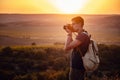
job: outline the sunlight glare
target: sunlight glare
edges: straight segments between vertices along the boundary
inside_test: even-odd
[[[56,7],[63,13],[73,13],[77,12],[84,7],[84,6],[88,0],[48,0],[53,3],[52,4]]]

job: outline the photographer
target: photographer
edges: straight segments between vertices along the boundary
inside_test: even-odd
[[[82,58],[78,50],[77,51],[78,47],[81,51],[83,55],[87,52],[88,47],[90,40],[89,35],[88,37],[86,30],[85,32],[83,28],[84,24],[84,19],[82,17],[78,16],[71,19],[72,23],[71,25],[69,24],[65,25],[64,28],[67,33],[67,39],[65,43],[64,49],[66,50],[64,51],[68,51],[72,49],[73,49],[71,54],[70,57],[70,69],[69,76],[69,80],[84,80],[85,68],[84,69]],[[75,39],[73,41],[72,34],[74,32],[78,33],[77,34]]]

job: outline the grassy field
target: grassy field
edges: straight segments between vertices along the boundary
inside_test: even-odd
[[[68,80],[69,66],[69,52],[65,52],[63,49],[63,45],[58,45],[48,46],[50,45],[42,46],[38,46],[34,45],[32,46],[24,46],[4,47],[0,47],[0,79],[3,80]],[[120,80],[120,46],[114,45],[109,45],[99,44],[99,49],[100,55],[99,53],[100,59],[100,64],[97,70],[92,73],[87,73],[92,76],[88,76],[88,74],[85,78],[87,79],[85,80],[90,80],[91,77],[91,80]]]

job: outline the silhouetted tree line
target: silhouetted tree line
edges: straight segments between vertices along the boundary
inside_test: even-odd
[[[15,47],[17,48],[11,47],[4,47],[0,48],[0,79],[3,80],[68,80],[69,68],[69,53],[64,51],[62,48],[62,47],[41,47],[33,46],[35,47],[30,46],[32,47]],[[99,51],[100,61],[101,61],[98,69],[92,73],[88,73],[86,79],[86,80],[90,80],[87,78],[92,78],[92,80],[104,80],[102,79],[109,80],[115,80],[120,79],[120,46],[114,45],[109,45],[99,44]]]

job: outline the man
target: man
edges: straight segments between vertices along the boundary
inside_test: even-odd
[[[84,19],[82,17],[78,16],[73,18],[72,19],[72,27],[74,31],[70,30],[67,26],[66,29],[65,29],[67,33],[67,40],[66,40],[64,48],[66,52],[67,51],[73,49],[72,54],[71,52],[70,63],[70,69],[69,76],[69,80],[84,80],[85,68],[84,69],[82,58],[78,50],[79,48],[82,54],[82,55],[86,55],[85,54],[87,51],[90,40],[89,35],[88,37],[86,30],[85,32],[83,28],[84,24]],[[76,38],[73,40],[72,35],[73,32],[76,32],[77,34]]]

